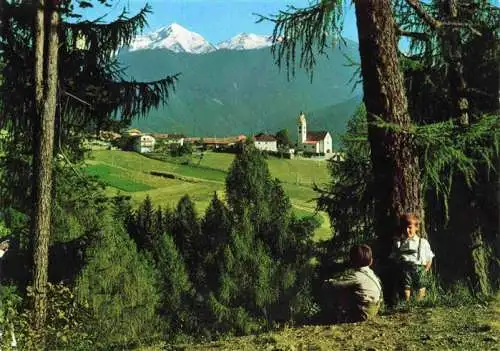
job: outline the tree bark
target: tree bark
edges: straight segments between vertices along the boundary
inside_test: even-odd
[[[447,73],[450,92],[450,96],[452,103],[452,107],[453,119],[457,120],[458,125],[465,127],[469,125],[469,103],[467,95],[467,86],[464,77],[464,69],[462,59],[460,33],[459,28],[450,26],[443,30],[440,36],[443,53],[447,66]],[[456,22],[458,18],[458,7],[457,0],[445,0],[441,2],[441,10],[444,21],[452,22]]]
[[[39,0],[36,12],[35,24],[34,55],[35,67],[34,71],[35,81],[35,102],[38,115],[42,110],[42,106],[44,86],[43,82],[44,68],[44,56],[45,32],[44,23],[45,21],[44,0]]]
[[[48,15],[49,20],[46,27],[36,27],[35,51],[37,56],[35,60],[35,83],[42,86],[36,85],[35,95],[39,128],[35,129],[34,168],[34,202],[32,218],[33,256],[34,263],[33,284],[34,291],[33,302],[34,315],[33,326],[35,330],[42,331],[46,320],[46,290],[48,278],[48,250],[51,228],[53,151],[55,116],[56,109],[58,77],[59,15],[56,9],[52,8],[48,9],[43,7],[43,1],[39,1],[41,11],[37,11],[37,25],[39,19],[39,15],[44,16],[45,11]],[[47,42],[47,50],[43,50],[43,41]],[[42,74],[38,71],[42,66]],[[43,58],[38,57],[41,53]],[[40,88],[42,93],[40,98]],[[40,36],[43,40],[39,41]]]
[[[405,212],[413,212],[423,216],[421,198],[420,179],[418,158],[414,149],[412,138],[404,130],[410,126],[410,118],[402,73],[399,67],[397,53],[396,28],[392,13],[390,0],[357,0],[355,3],[364,94],[364,101],[366,106],[369,125],[368,134],[375,185],[375,230],[379,241],[378,254],[383,260],[390,254],[393,236],[398,234],[398,217]],[[376,126],[377,118],[396,125],[403,130],[387,129]]]

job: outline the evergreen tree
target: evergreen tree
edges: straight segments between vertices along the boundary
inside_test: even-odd
[[[231,210],[236,221],[240,221],[246,211],[251,218],[253,225],[257,226],[257,232],[263,223],[263,219],[268,217],[270,210],[268,203],[270,192],[271,177],[265,160],[257,149],[250,143],[244,144],[244,148],[234,159],[226,180],[226,197],[228,205]]]
[[[172,338],[179,334],[192,331],[194,317],[191,308],[193,291],[188,272],[183,259],[177,248],[171,235],[165,233],[158,237],[155,243],[153,252],[154,261],[160,276],[159,289],[161,293],[161,306],[160,308],[161,316],[166,327],[165,330],[167,337]]]
[[[31,212],[34,268],[33,280],[35,294],[33,300],[35,311],[34,327],[42,329],[45,317],[45,286],[47,282],[48,252],[51,228],[52,193],[53,189],[52,174],[54,147],[54,140],[58,140],[57,149],[64,154],[63,146],[76,134],[90,127],[98,128],[104,122],[116,116],[115,112],[120,108],[120,117],[128,122],[137,114],[144,114],[152,107],[166,101],[169,87],[173,84],[175,77],[171,77],[155,82],[147,83],[127,82],[123,80],[122,73],[116,63],[114,54],[119,47],[130,42],[135,34],[144,27],[148,7],[144,8],[136,17],[129,18],[123,13],[116,22],[107,24],[85,21],[78,24],[67,20],[78,17],[74,13],[74,7],[70,0],[50,2],[40,0],[33,2],[9,1],[1,0],[1,14],[0,50],[5,59],[2,75],[5,80],[1,87],[0,118],[0,127],[9,129],[13,136],[13,143],[18,143],[33,156],[32,166],[31,191],[33,208]],[[77,2],[80,7],[93,6],[89,1]],[[31,148],[23,145],[26,139],[32,140]],[[17,178],[24,178],[27,174],[17,173]]]
[[[115,347],[121,348],[156,338],[159,322],[157,312],[160,301],[160,294],[156,286],[157,273],[147,259],[142,255],[137,253],[137,249],[134,243],[126,234],[122,226],[113,221],[107,213],[102,215],[107,217],[100,236],[96,238],[86,252],[86,264],[77,281],[75,289],[79,301],[89,306],[93,313],[92,327],[96,338],[100,343],[99,348],[108,349]]]
[[[231,214],[223,202],[217,197],[217,193],[215,193],[205,213],[201,226],[202,235],[204,244],[201,245],[203,260],[207,278],[207,288],[211,291],[215,291],[222,268],[224,249],[229,242],[233,226]]]
[[[142,203],[137,210],[131,224],[129,222],[129,233],[136,243],[140,251],[141,250],[145,250],[149,252],[153,250],[154,243],[157,239],[155,237],[162,234],[161,232],[157,231],[156,224],[157,219],[150,196],[146,196],[145,200]]]
[[[194,204],[188,195],[184,195],[179,201],[173,216],[172,233],[175,243],[184,259],[192,281],[196,287],[202,287],[205,283],[205,273],[202,260],[202,252],[204,244],[202,237],[200,225]]]
[[[298,316],[303,317],[310,312],[311,303],[309,287],[311,277],[312,235],[317,225],[308,226],[303,222],[295,220],[291,213],[291,205],[278,180],[272,180],[265,160],[259,151],[251,145],[245,145],[241,153],[236,156],[226,180],[226,191],[230,213],[233,217],[233,229],[230,233],[229,241],[224,250],[223,266],[219,280],[220,287],[208,300],[216,319],[222,328],[226,327],[239,332],[247,332],[259,325],[268,325],[273,321],[286,321]]]

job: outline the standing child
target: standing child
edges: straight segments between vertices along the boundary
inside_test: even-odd
[[[402,239],[396,242],[396,246],[394,254],[398,257],[401,265],[401,274],[405,300],[408,301],[410,298],[412,289],[418,289],[417,300],[421,300],[425,297],[426,291],[426,286],[425,281],[431,267],[434,254],[427,239],[419,237],[417,234],[420,222],[419,218],[416,214],[410,213],[406,213],[401,216],[400,221],[402,232]]]

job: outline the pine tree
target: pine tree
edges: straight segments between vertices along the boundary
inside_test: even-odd
[[[226,190],[229,212],[233,217],[233,229],[230,233],[229,241],[224,250],[223,266],[219,278],[219,287],[208,300],[216,319],[221,324],[220,328],[231,328],[241,332],[246,332],[259,325],[268,325],[273,321],[286,321],[298,316],[303,317],[310,311],[311,304],[309,285],[311,275],[312,235],[317,225],[308,226],[300,221],[296,221],[292,215],[290,202],[279,182],[271,179],[266,162],[260,152],[251,145],[245,145],[241,153],[236,156],[226,180]]]
[[[91,127],[98,127],[113,117],[119,107],[121,119],[129,122],[136,114],[144,114],[152,107],[166,101],[169,89],[176,77],[171,77],[151,83],[125,82],[113,56],[119,46],[130,43],[134,34],[143,28],[149,8],[144,8],[137,16],[129,18],[123,13],[115,23],[104,24],[92,22],[68,23],[67,19],[76,17],[70,0],[50,2],[39,0],[34,3],[2,0],[0,48],[5,59],[2,75],[5,79],[1,87],[0,127],[6,127],[12,132],[13,142],[22,145],[25,139],[33,140],[31,148],[26,148],[33,156],[33,173],[31,190],[33,195],[32,228],[34,267],[33,283],[35,287],[33,303],[36,312],[34,322],[35,328],[42,329],[45,317],[45,286],[47,282],[48,250],[50,236],[53,153],[54,149],[54,139],[58,140],[58,152],[65,152],[62,148],[73,135]],[[93,6],[87,1],[78,3],[82,7]],[[17,173],[21,179],[27,175]]]
[[[145,250],[151,252],[153,249],[154,243],[156,240],[156,236],[163,234],[156,229],[157,219],[151,199],[148,194],[137,210],[129,226],[129,233],[136,243],[140,251],[141,250]]]
[[[160,294],[157,288],[156,280],[158,275],[147,258],[138,253],[134,242],[129,238],[120,224],[113,221],[109,215],[103,214],[106,219],[99,237],[95,238],[92,245],[88,249],[86,253],[87,264],[78,278],[75,289],[79,301],[89,306],[93,313],[92,330],[96,338],[100,343],[98,347],[102,349],[109,349],[113,347],[126,347],[131,344],[157,338],[158,317],[157,312],[160,302]]]
[[[199,221],[194,204],[188,195],[184,195],[179,201],[173,216],[172,233],[175,243],[184,259],[191,278],[192,283],[197,287],[202,287],[205,283],[205,274],[202,262],[202,248],[204,244]]]
[[[201,226],[203,241],[203,245],[200,245],[207,277],[207,288],[211,291],[215,291],[218,284],[218,279],[220,275],[222,268],[224,249],[229,242],[233,226],[231,214],[223,202],[217,197],[217,193],[215,193],[205,213]]]
[[[161,303],[160,312],[166,326],[166,335],[171,338],[181,333],[192,331],[192,327],[194,316],[190,308],[192,303],[193,290],[189,277],[189,273],[186,267],[182,256],[178,250],[171,235],[165,233],[157,237],[154,247],[153,254],[155,264],[159,273],[159,289],[161,293]]]

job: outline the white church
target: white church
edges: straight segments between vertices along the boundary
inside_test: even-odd
[[[298,129],[297,137],[298,135],[297,146],[297,150],[318,154],[323,154],[325,155],[333,153],[332,146],[332,137],[328,131],[307,131],[307,124],[305,114],[301,112],[297,120]]]

